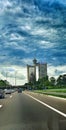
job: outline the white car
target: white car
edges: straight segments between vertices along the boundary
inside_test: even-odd
[[[12,93],[11,89],[5,89],[4,92],[5,90],[5,94],[11,94]]]

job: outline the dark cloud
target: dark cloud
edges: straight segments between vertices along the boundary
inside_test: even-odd
[[[30,58],[30,59],[36,56],[37,59],[47,61],[47,62],[55,65],[55,63],[60,65],[61,61],[63,65],[64,64],[66,63],[65,59],[66,55],[65,49],[66,51],[66,28],[65,30],[66,24],[66,2],[63,0],[30,0],[19,0],[19,3],[18,0],[10,1],[12,0],[6,0],[5,4],[4,1],[4,0],[0,2],[0,11],[1,9],[0,18],[0,51],[6,55],[6,57],[3,61],[1,58],[1,62],[2,61],[6,63],[7,62],[9,56],[9,63],[12,64],[20,65],[24,64],[22,60],[21,62],[21,59],[25,58]],[[63,58],[62,59],[62,60],[59,59]],[[16,57],[18,58],[15,58]]]

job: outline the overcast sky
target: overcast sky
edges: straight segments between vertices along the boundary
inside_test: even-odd
[[[37,62],[47,62],[48,66],[48,75],[57,77],[58,75],[66,73],[66,0],[0,0],[0,79],[6,79],[6,73],[8,81],[12,83],[13,85],[15,82],[15,74],[17,78],[17,85],[20,84],[24,84],[26,81],[27,83],[27,72],[26,65],[28,64],[32,64],[32,59],[33,61],[34,57],[39,61]]]

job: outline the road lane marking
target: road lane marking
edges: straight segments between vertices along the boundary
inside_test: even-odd
[[[3,105],[0,105],[0,107],[1,109]]]
[[[10,95],[10,99],[11,98],[14,96]]]
[[[66,102],[66,98],[56,96],[45,94],[40,93],[36,93],[38,96],[38,94],[42,96],[44,96],[44,95],[49,97],[56,98],[61,100],[65,100]],[[33,92],[32,92],[32,93],[36,94]]]
[[[35,98],[32,96],[28,94],[24,93],[26,95],[30,97],[43,105],[49,108],[59,114],[63,116],[64,117],[66,117],[66,114],[58,110],[53,107],[52,107],[49,105],[41,101],[36,98]]]

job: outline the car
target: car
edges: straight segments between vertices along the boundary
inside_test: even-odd
[[[0,98],[5,98],[5,94],[4,90],[0,89]]]
[[[19,87],[17,91],[19,92],[17,93],[22,93],[22,89],[20,88]]]
[[[11,89],[5,89],[4,92],[5,90],[5,94],[11,94],[12,93]]]

